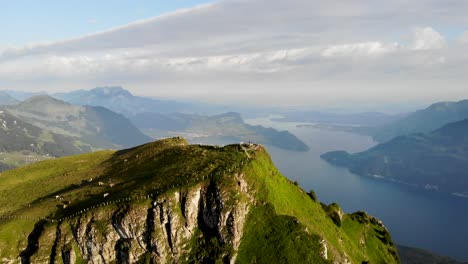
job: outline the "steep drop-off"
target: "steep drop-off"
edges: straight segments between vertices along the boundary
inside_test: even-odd
[[[263,146],[249,144],[220,147],[189,145],[181,138],[172,138],[117,152],[103,151],[42,162],[9,171],[0,175],[0,258],[3,263],[253,263],[398,263],[396,248],[382,222],[362,212],[347,215],[335,204],[327,206],[318,202],[312,192],[306,193],[278,172]]]

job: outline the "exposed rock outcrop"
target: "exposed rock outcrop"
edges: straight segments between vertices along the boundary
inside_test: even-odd
[[[53,225],[37,227],[29,242],[28,248],[23,251],[21,263],[74,263],[79,259],[91,264],[112,263],[134,263],[140,260],[150,259],[155,263],[179,263],[185,261],[192,254],[200,240],[216,239],[225,248],[231,249],[221,253],[224,261],[233,263],[241,240],[243,227],[252,199],[245,184],[234,184],[238,188],[227,187],[214,181],[209,181],[186,189],[170,191],[152,200],[149,199],[138,203],[124,203],[89,211],[75,218]],[[234,182],[244,182],[241,175],[233,175]]]

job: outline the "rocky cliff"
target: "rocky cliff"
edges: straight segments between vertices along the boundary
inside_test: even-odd
[[[307,194],[277,171],[263,147],[256,145],[232,145],[221,148],[208,146],[190,146],[182,139],[176,138],[155,142],[125,151],[88,154],[43,162],[4,173],[0,177],[5,183],[0,189],[0,255],[2,263],[264,263],[370,263],[397,263],[398,259],[395,247],[384,224],[363,212],[347,215],[335,204],[328,206],[319,203],[312,193]],[[18,188],[29,193],[27,197],[18,195]]]
[[[111,205],[106,208],[91,210],[65,221],[61,221],[56,224],[48,224],[44,221],[37,223],[34,230],[29,237],[27,248],[20,253],[22,263],[46,263],[53,262],[74,263],[84,260],[88,263],[107,263],[114,261],[121,263],[134,263],[148,258],[158,263],[178,263],[191,260],[190,252],[199,239],[209,240],[214,238],[233,252],[237,251],[242,237],[243,224],[249,211],[249,200],[240,201],[239,197],[232,197],[232,191],[215,184],[198,185],[178,191],[169,192],[156,198]],[[219,257],[228,262],[234,262],[236,255],[227,251]],[[236,175],[236,180],[243,182],[242,175]],[[239,195],[244,196],[249,193],[239,190]]]

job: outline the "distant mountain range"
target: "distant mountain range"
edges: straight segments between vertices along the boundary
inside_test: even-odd
[[[328,152],[320,157],[333,164],[346,167],[356,174],[381,178],[412,184],[431,190],[436,190],[464,196],[468,196],[468,119],[452,123],[427,134],[420,133],[400,136],[360,153],[352,154],[342,151]]]
[[[2,91],[0,91],[0,105],[10,105],[18,103],[19,101],[15,99],[15,98],[11,96],[7,93]]]
[[[440,256],[428,251],[421,249],[403,246],[398,245],[398,251],[400,258],[401,264],[468,264],[468,262],[461,262],[451,258],[450,257]]]
[[[52,95],[54,97],[72,104],[79,105],[99,106],[107,108],[113,111],[129,117],[139,113],[150,112],[161,113],[184,112],[191,112],[195,108],[194,104],[175,101],[155,99],[146,97],[135,96],[121,87],[99,87],[89,90],[80,90],[64,93],[56,93]]]
[[[19,102],[35,96],[42,95],[47,95],[47,92],[43,91],[36,92],[32,92],[13,90],[3,90],[2,92],[6,93],[7,94]]]
[[[435,130],[449,123],[459,121],[468,118],[468,99],[456,102],[440,102],[432,105],[425,109],[419,110],[404,117],[394,122],[381,126],[372,132],[372,136],[378,141],[381,142],[387,141],[397,136],[415,133],[427,133]]]
[[[231,113],[213,116],[207,116],[166,112],[191,106],[188,104],[138,97],[119,87],[104,87],[87,91],[83,90],[51,96],[42,94],[38,95],[19,92],[0,92],[0,104],[2,108],[0,140],[0,170],[4,170],[41,160],[92,151],[98,149],[118,149],[134,146],[154,140],[143,133],[138,128],[143,129],[154,138],[159,138],[175,135],[194,135],[204,138],[228,140],[230,142],[249,141],[274,145],[286,149],[303,151],[309,149],[305,144],[289,132],[245,124],[239,114]],[[106,105],[126,114],[130,118],[107,109]],[[29,98],[19,101],[8,94]],[[74,104],[60,100],[54,97],[65,97]],[[138,112],[150,110],[162,112]],[[132,122],[136,123],[139,128],[135,127]]]
[[[8,112],[27,122],[39,127],[61,134],[73,136],[97,148],[118,148],[135,146],[152,140],[139,131],[128,119],[121,115],[102,107],[80,106],[69,104],[46,95],[40,95],[28,99],[18,104],[6,108]]]
[[[84,144],[79,144],[79,139],[71,136],[53,133],[49,130],[43,129],[21,120],[4,110],[0,110],[0,171],[2,171],[25,164],[48,159],[54,157],[65,156],[79,153],[88,152],[92,150],[91,146]]]
[[[78,139],[71,136],[57,134],[23,121],[7,111],[2,110],[0,113],[0,139],[1,137],[0,151],[4,152],[8,152],[24,150],[42,154],[49,154],[55,156],[63,156],[92,150],[88,145],[81,148],[72,144]]]
[[[104,107],[124,115],[128,118],[138,127],[155,138],[183,135],[189,138],[206,138],[227,140],[231,142],[248,141],[276,146],[285,149],[303,151],[308,150],[308,146],[292,134],[286,131],[280,131],[260,126],[252,126],[245,123],[239,114],[233,112],[209,116],[188,113],[203,109],[215,109],[210,106],[202,107],[194,103],[184,103],[176,101],[169,101],[137,96],[133,95],[128,91],[120,87],[98,87],[90,90],[81,90],[64,93],[53,94],[52,96],[75,105],[87,105]]]
[[[274,129],[261,126],[254,126],[246,124],[239,113],[231,112],[212,116],[193,115],[177,113],[164,115],[152,113],[146,113],[138,114],[131,119],[135,125],[148,133],[168,133],[169,137],[182,134],[187,137],[195,141],[200,139],[204,139],[203,141],[207,141],[206,139],[223,139],[234,143],[242,141],[247,142],[249,141],[262,144],[267,144],[290,150],[299,151],[305,151],[309,149],[307,145],[288,131],[278,131]]]
[[[463,120],[468,118],[468,99],[456,102],[440,102],[433,104],[426,108],[410,113],[391,115],[375,112],[351,114],[325,113],[312,111],[284,113],[282,118],[276,118],[275,121],[288,122],[310,122],[318,124],[304,125],[298,125],[302,127],[310,127],[318,129],[323,129],[350,132],[369,135],[379,142],[384,142],[392,139],[398,136],[416,133],[428,133],[437,129],[449,123]]]
[[[135,127],[130,121],[123,116],[101,107],[77,106],[69,104],[46,95],[38,95],[30,98],[22,102],[12,105],[3,106],[0,110],[0,171],[25,164],[46,159],[87,152],[97,149],[103,149],[107,148],[118,149],[135,146],[153,140]]]

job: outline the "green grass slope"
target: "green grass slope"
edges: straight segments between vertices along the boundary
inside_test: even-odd
[[[305,192],[285,177],[273,166],[269,155],[263,151],[256,153],[251,164],[247,169],[249,175],[256,175],[249,178],[249,184],[258,191],[258,199],[268,206],[259,208],[261,214],[292,217],[294,222],[300,223],[303,229],[302,235],[307,234],[316,241],[323,239],[328,246],[328,254],[342,263],[347,259],[353,263],[391,263],[398,262],[398,256],[394,245],[387,231],[379,221],[363,212],[359,212],[352,214],[344,214],[337,205],[331,207],[336,213],[341,215],[339,224],[335,223],[324,205],[315,200],[314,196]],[[259,248],[251,247],[245,248],[241,246],[239,259],[245,258],[246,262],[255,263],[269,263],[268,257],[277,257],[269,248],[262,249],[261,245],[270,244],[267,225],[272,229],[276,226],[263,220],[259,223],[265,228],[253,228],[251,236],[249,230],[245,235],[245,241],[251,240],[253,244],[258,245]],[[283,251],[279,251],[282,256],[289,256],[284,263],[294,263],[294,260],[312,260],[308,263],[320,263],[311,256],[299,257],[301,251],[306,252],[309,248],[309,254],[316,255],[318,247],[317,242],[313,248],[306,243],[295,243],[295,250],[290,251],[288,247],[282,247]],[[295,232],[285,232],[286,238],[282,237],[282,241],[289,239],[301,239]],[[250,227],[256,225],[259,219],[266,219],[262,217],[254,218],[252,215]],[[262,261],[258,261],[259,256],[266,256]],[[286,231],[282,226],[278,229]],[[277,225],[282,225],[280,220]]]
[[[246,201],[247,197],[238,194],[238,183],[232,175],[244,175],[248,191],[250,210],[246,218],[236,259],[236,263],[331,263],[335,261],[342,263],[398,263],[396,249],[386,229],[380,221],[363,212],[344,214],[336,203],[329,206],[319,203],[311,193],[307,193],[279,173],[263,147],[233,145],[222,147],[190,145],[182,138],[174,138],[154,142],[134,148],[120,151],[102,151],[41,162],[0,174],[0,258],[12,258],[16,256],[33,253],[43,259],[52,258],[55,254],[47,255],[45,249],[35,248],[37,238],[42,246],[53,248],[58,245],[46,245],[52,242],[56,224],[65,227],[83,211],[92,211],[99,215],[106,215],[110,209],[126,210],[130,207],[137,207],[165,194],[189,189],[193,186],[219,186],[232,191],[227,194],[237,198],[228,201]],[[221,263],[226,254],[233,254],[232,249],[215,237],[203,240],[196,239],[187,250],[185,261],[189,263]],[[104,221],[95,219],[94,224],[104,238],[108,231]],[[76,253],[77,261],[85,259],[73,242],[70,246]],[[140,261],[148,260],[151,255],[143,254]],[[117,245],[126,247],[125,241]],[[234,205],[224,204],[225,209]],[[111,216],[114,222],[118,214]],[[56,196],[63,197],[62,202]]]

